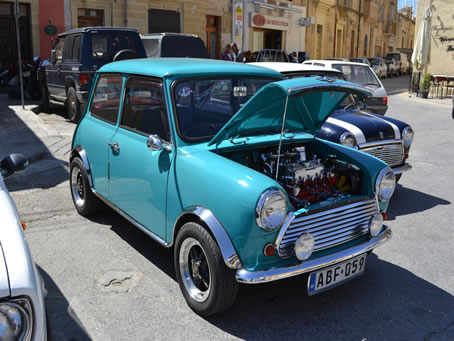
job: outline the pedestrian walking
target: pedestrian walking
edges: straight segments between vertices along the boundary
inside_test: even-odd
[[[227,44],[224,49],[224,50],[221,54],[219,59],[222,60],[229,61],[233,61],[233,57],[231,53],[231,49],[230,44]]]
[[[234,42],[230,44],[232,57],[233,59],[233,61],[237,61],[238,56],[239,54],[239,50],[236,43],[234,43]]]

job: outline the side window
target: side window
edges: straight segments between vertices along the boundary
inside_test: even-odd
[[[71,61],[73,57],[72,58],[73,52],[73,48],[74,36],[69,36],[65,38],[65,41],[63,55],[63,60],[66,61]]]
[[[150,79],[138,77],[130,77],[127,81],[125,87],[125,97],[122,116],[120,125],[125,128],[147,135],[156,134],[161,138],[170,142],[169,124],[162,83]]]
[[[121,95],[122,87],[122,77],[118,74],[106,74],[99,76],[90,106],[90,114],[95,117],[112,124],[116,124],[118,116]]]
[[[57,43],[55,48],[56,52],[56,60],[61,62],[63,58],[63,50],[64,46],[65,38],[60,38]]]
[[[80,35],[74,37],[74,41],[72,51],[72,61],[79,61],[80,59]]]

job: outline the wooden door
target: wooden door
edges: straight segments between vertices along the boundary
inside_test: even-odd
[[[209,16],[205,16],[207,21],[206,28],[206,38],[208,54],[210,58],[215,59],[219,58],[220,44],[219,34],[220,30],[220,17],[216,16]]]

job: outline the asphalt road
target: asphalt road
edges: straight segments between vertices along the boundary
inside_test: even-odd
[[[414,168],[403,176],[390,205],[387,221],[394,233],[392,240],[376,250],[367,258],[367,268],[364,275],[342,286],[315,296],[307,297],[305,278],[297,278],[261,285],[242,285],[238,299],[232,309],[221,315],[205,319],[194,314],[186,305],[175,278],[171,253],[153,242],[114,212],[107,210],[89,219],[77,215],[71,201],[68,183],[68,154],[71,134],[75,126],[57,114],[36,113],[20,110],[18,106],[6,107],[4,97],[0,98],[0,157],[9,152],[23,152],[34,160],[26,172],[7,179],[7,184],[28,227],[26,234],[32,253],[42,275],[48,292],[46,300],[54,340],[135,340],[180,339],[197,340],[232,339],[385,340],[452,340],[454,333],[454,249],[452,245],[454,213],[454,143],[450,101],[423,100],[400,94],[390,96],[388,115],[412,124],[416,134],[409,159]]]

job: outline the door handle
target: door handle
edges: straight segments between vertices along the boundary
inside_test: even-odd
[[[109,142],[106,144],[112,148],[113,152],[118,152],[120,148],[119,144],[118,142],[114,142],[114,143]]]

